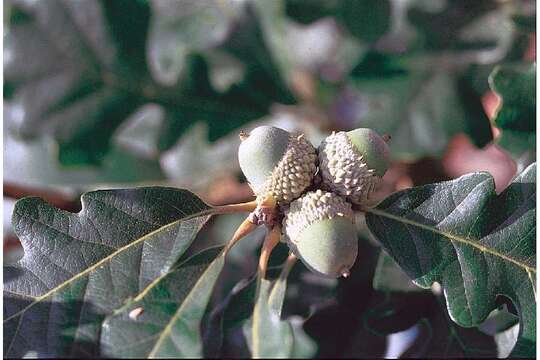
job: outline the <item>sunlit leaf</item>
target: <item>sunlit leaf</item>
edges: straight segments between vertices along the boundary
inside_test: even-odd
[[[125,306],[108,317],[104,322],[101,337],[101,347],[103,355],[109,357],[202,357],[201,322],[212,291],[224,264],[224,257],[220,247],[208,249],[173,267],[165,274],[154,280],[148,287]],[[134,316],[140,311],[140,315]]]
[[[4,267],[5,280],[4,291],[4,354],[9,357],[21,357],[29,350],[45,356],[98,356],[101,324],[105,317],[145,290],[156,279],[172,269],[212,213],[212,209],[189,191],[169,188],[149,187],[127,190],[96,191],[84,194],[81,199],[83,208],[79,214],[68,213],[55,208],[38,198],[25,198],[16,203],[13,218],[14,229],[23,244],[25,255],[16,265]]]
[[[373,209],[367,209],[367,224],[389,254],[418,285],[428,287],[435,281],[440,283],[444,291],[450,316],[459,325],[467,327],[480,325],[496,306],[496,298],[499,293],[508,297],[519,311],[520,321],[520,336],[512,354],[517,355],[534,355],[536,327],[535,313],[536,309],[535,286],[536,269],[535,254],[536,164],[532,164],[518,176],[501,195],[496,195],[493,178],[489,174],[477,173],[464,176],[456,180],[423,186],[398,192],[389,197]]]

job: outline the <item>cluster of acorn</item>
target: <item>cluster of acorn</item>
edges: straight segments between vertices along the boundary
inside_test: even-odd
[[[347,132],[334,132],[323,141],[317,150],[303,135],[296,135],[272,126],[260,126],[248,134],[242,132],[238,156],[241,169],[257,197],[256,201],[252,202],[253,210],[234,235],[230,246],[259,225],[266,225],[271,229],[263,245],[259,267],[264,273],[270,253],[280,240],[287,243],[293,256],[300,259],[312,271],[330,277],[347,277],[357,255],[357,236],[352,205],[364,205],[388,168],[389,162],[389,149],[385,139],[371,129],[361,128]]]

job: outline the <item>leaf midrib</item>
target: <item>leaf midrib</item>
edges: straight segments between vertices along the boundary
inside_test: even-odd
[[[205,275],[211,270],[214,263],[214,261],[218,260],[220,256],[224,256],[227,254],[223,249],[218,256],[212,260],[191,289],[187,296],[183,299],[181,304],[170,319],[167,324],[159,335],[157,340],[149,353],[147,357],[150,358],[154,358],[156,354],[159,350],[168,335],[169,336],[177,320],[182,320],[181,316],[185,308],[186,304],[193,296],[193,289],[196,289],[204,279]],[[190,259],[188,259],[183,263],[187,263]],[[215,247],[217,248],[221,246]]]
[[[115,251],[89,267],[68,279],[62,283],[40,296],[34,298],[34,301],[19,311],[3,320],[4,324],[13,319],[25,313],[29,309],[43,300],[49,297],[66,286],[90,273],[103,264],[113,259],[118,255],[129,249],[133,246],[138,245],[154,235],[168,228],[185,221],[188,221],[195,218],[214,214],[216,209],[210,208],[200,212],[195,213],[162,226],[139,238],[119,248]]]
[[[492,255],[508,262],[510,262],[527,272],[536,274],[536,268],[529,265],[519,260],[515,259],[500,252],[484,246],[470,239],[442,231],[432,226],[427,225],[402,217],[394,215],[385,211],[374,208],[364,209],[367,212],[406,224],[423,229],[442,236],[447,239],[461,243],[472,247],[482,252]]]

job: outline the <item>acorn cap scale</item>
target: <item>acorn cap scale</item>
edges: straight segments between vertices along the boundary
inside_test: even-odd
[[[253,130],[241,143],[238,155],[240,166],[250,185],[258,198],[270,195],[276,202],[287,203],[300,196],[305,189],[310,185],[316,171],[317,157],[315,149],[311,143],[305,139],[303,135],[294,135],[282,129],[270,126],[262,126]]]
[[[291,249],[311,271],[330,277],[337,277],[347,275],[356,258],[358,249],[356,230],[354,224],[354,215],[350,205],[337,195],[329,192],[318,190],[313,192],[309,192],[291,203],[289,208],[285,212],[283,223],[284,237]]]
[[[321,174],[323,181],[323,187],[340,195],[355,204],[360,204],[367,200],[388,168],[389,162],[389,148],[385,141],[374,130],[361,128],[352,131],[333,133],[324,140],[319,147],[319,159]]]

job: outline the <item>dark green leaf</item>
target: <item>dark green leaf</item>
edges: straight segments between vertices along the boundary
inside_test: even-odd
[[[381,337],[406,331],[410,342],[402,338],[404,348],[399,356],[407,358],[471,357],[494,356],[496,352],[493,338],[473,328],[463,328],[455,324],[448,316],[442,300],[428,291],[421,293],[377,293],[371,301],[371,305],[364,315],[364,327],[372,334]]]
[[[115,44],[105,27],[104,10],[98,1],[68,2],[53,0],[27,4],[25,9],[31,16],[31,21],[12,26],[6,41],[11,60],[6,63],[6,79],[14,85],[13,104],[23,116],[16,123],[18,133],[27,137],[40,135],[44,132],[52,132],[60,144],[59,159],[66,164],[96,164],[101,162],[103,156],[109,149],[109,139],[120,123],[140,105],[138,97],[129,90],[129,85],[114,73],[119,68],[123,69],[117,62],[130,43],[125,39]],[[90,22],[84,19],[90,12],[95,20]],[[126,17],[116,13],[115,19],[120,21]],[[120,2],[104,2],[112,7]]]
[[[125,306],[118,310],[112,315],[108,316],[103,325],[101,337],[101,344],[102,354],[108,357],[146,357],[202,357],[203,353],[200,331],[201,321],[214,286],[223,267],[225,258],[221,247],[209,249],[196,255],[182,263],[171,268],[168,272],[156,279],[142,292]],[[140,315],[134,316],[141,311]]]
[[[463,131],[465,132],[476,146],[480,148],[490,143],[493,139],[490,122],[485,111],[484,110],[481,98],[481,94],[476,91],[475,90],[469,80],[464,76],[459,76],[456,81],[456,87],[459,99],[459,104],[462,106],[465,126]]]
[[[259,282],[257,291],[256,300],[252,316],[244,325],[244,333],[253,358],[276,357],[288,357],[292,353],[293,339],[292,329],[288,323],[280,320],[281,309],[284,289],[278,286],[276,292],[272,291],[273,281],[265,279],[256,279]]]
[[[505,129],[522,132],[534,132],[536,128],[535,123],[536,93],[535,89],[536,73],[536,65],[532,64],[527,66],[517,67],[497,67],[490,76],[490,84],[492,88],[502,99],[502,105],[498,110],[494,120],[496,125],[504,130]]]
[[[449,317],[443,304],[438,304],[437,299],[430,308],[426,315],[416,326],[416,330],[417,334],[414,343],[400,356],[404,358],[478,358],[485,357],[492,358],[497,355],[494,342],[494,338],[483,333],[474,328],[463,328],[455,324]]]
[[[228,331],[233,328],[243,324],[251,316],[255,299],[256,287],[256,282],[254,277],[239,282],[231,291],[224,300],[219,303],[212,311],[210,317],[209,322],[204,335],[204,356],[208,358],[217,358],[222,356],[222,348],[225,336]]]
[[[464,101],[456,75],[452,72],[438,70],[427,58],[393,59],[383,55],[377,56],[367,54],[367,61],[362,61],[353,71],[350,82],[355,94],[356,107],[354,121],[350,127],[366,127],[375,129],[378,133],[391,135],[393,140],[389,143],[393,157],[403,160],[416,160],[425,156],[441,156],[446,149],[447,144],[454,135],[465,132],[472,136],[476,144],[483,145],[492,138],[488,120],[485,115],[478,117],[477,97]],[[374,75],[370,69],[376,69]]]
[[[530,16],[519,14],[514,14],[513,16],[512,14],[512,19],[515,25],[519,30],[527,33],[531,33],[536,31],[536,16]]]
[[[147,0],[115,0],[113,1],[101,0],[106,20],[109,25],[109,29],[118,49],[119,57],[120,62],[128,66],[132,74],[142,75],[146,75],[148,71],[146,65],[146,42],[150,17],[150,8]]]
[[[435,4],[432,7],[426,6],[421,2],[412,2],[408,9],[407,18],[412,25],[417,29],[419,47],[428,51],[455,50],[463,46],[460,36],[463,29],[477,18],[491,10],[495,9],[497,4],[494,0],[479,0],[472,2],[465,0],[456,0],[439,4]]]
[[[503,331],[507,330],[511,327],[519,323],[519,318],[515,315],[507,310],[507,306],[504,304],[500,309],[494,310],[486,320],[478,327],[481,331],[489,335],[494,335]]]
[[[151,0],[152,15],[148,43],[148,52],[149,64],[157,80],[165,84],[174,85],[185,66],[186,57],[192,51],[201,51],[213,47],[225,38],[232,25],[232,21],[240,14],[243,4],[232,1],[210,1],[184,0],[181,5],[176,1]]]
[[[310,23],[326,16],[334,15],[335,11],[340,0],[314,0],[310,1],[298,0],[285,0],[285,10],[287,16],[301,23]]]
[[[372,298],[370,305],[363,315],[363,324],[366,329],[373,334],[379,336],[383,336],[407,330],[414,325],[424,317],[428,316],[428,311],[435,301],[433,294],[427,290],[423,292],[408,293],[400,292],[376,292]]]
[[[498,144],[517,157],[527,150],[534,150],[536,142],[536,91],[535,87],[536,79],[536,64],[531,65],[513,66],[504,66],[498,67],[490,74],[489,81],[491,87],[501,98],[502,103],[497,112],[494,121],[495,125],[502,129],[502,134]]]
[[[220,48],[231,54],[243,62],[246,66],[245,80],[241,83],[232,86],[225,96],[231,103],[245,101],[252,105],[264,106],[271,99],[275,102],[286,104],[293,104],[296,100],[287,85],[276,62],[276,57],[280,55],[272,53],[268,37],[265,36],[262,16],[256,9],[268,4],[262,3],[246,6],[246,13],[235,25],[229,37]]]
[[[514,351],[515,355],[534,355],[536,329],[535,312],[535,279],[536,273],[535,248],[536,164],[533,164],[517,177],[502,194],[496,196],[493,178],[487,173],[477,173],[464,176],[456,180],[423,186],[398,192],[390,196],[375,208],[367,210],[367,224],[389,254],[418,285],[428,287],[435,281],[439,282],[444,290],[450,316],[459,325],[467,327],[480,325],[496,306],[496,296],[501,294],[509,298],[519,311],[521,327],[519,340]]]
[[[104,159],[101,167],[75,167],[65,168],[54,160],[57,149],[56,143],[49,136],[26,141],[18,139],[6,129],[4,133],[4,181],[23,185],[44,187],[61,186],[85,188],[98,184],[113,183],[139,183],[150,180],[154,181],[164,179],[158,160],[143,158],[132,152],[128,152],[116,145],[110,151]]]
[[[57,137],[60,143],[58,151],[60,163],[64,165],[76,165],[81,163],[88,164],[100,164],[110,150],[110,138],[121,123],[138,108],[141,104],[137,98],[124,93],[110,94],[104,93],[102,97],[100,106],[94,111],[90,111],[83,117],[76,120],[68,126],[63,127],[57,131]]]
[[[374,42],[389,30],[391,19],[391,2],[387,0],[365,0],[361,1],[351,0],[312,0],[308,1],[296,0],[285,0],[285,9],[288,16],[301,23],[310,23],[324,17],[333,16],[344,25],[347,30],[354,36],[363,41],[370,42]]]
[[[371,42],[375,41],[382,36],[385,32],[389,30],[390,24],[390,12],[391,8],[389,0],[365,0],[361,1],[351,0],[342,0],[340,4],[339,17],[349,32],[354,36],[359,39],[367,42]]]
[[[209,124],[208,139],[214,141],[251,120],[267,115],[270,106],[275,103],[293,104],[295,100],[284,81],[269,49],[262,31],[259,19],[252,6],[247,6],[231,27],[229,35],[216,50],[228,54],[241,62],[244,66],[243,77],[238,81],[233,82],[227,90],[221,93],[215,90],[210,81],[208,63],[203,53],[193,54],[184,58],[183,74],[176,90],[157,100],[166,106],[166,116],[160,136],[159,148],[166,151],[174,145],[180,134],[184,132],[196,122],[205,122]]]
[[[28,350],[49,356],[87,356],[96,357],[99,353],[99,340],[102,320],[116,309],[145,290],[154,280],[172,269],[212,213],[212,209],[189,191],[169,188],[150,187],[127,190],[115,190],[90,192],[82,196],[82,212],[75,214],[59,210],[37,198],[25,198],[16,203],[13,218],[13,226],[24,247],[25,255],[17,265],[5,267],[3,272],[15,274],[4,285],[4,323],[4,351],[7,357],[22,357]]]
[[[390,256],[385,251],[381,251],[375,272],[375,275],[373,279],[373,285],[374,289],[381,291],[404,292],[414,292],[423,291],[423,289],[413,283],[411,279],[408,276]]]
[[[180,25],[186,18],[183,6],[177,12],[157,11],[151,16],[148,1],[102,1],[66,2],[59,0],[27,3],[23,10],[30,15],[28,21],[13,23],[6,38],[6,48],[9,55],[5,63],[7,93],[13,101],[13,116],[8,117],[8,126],[27,138],[53,134],[59,145],[58,155],[62,164],[101,165],[111,147],[111,137],[128,116],[144,104],[155,103],[164,108],[166,114],[158,140],[158,150],[165,151],[172,147],[183,132],[197,122],[209,123],[209,140],[214,141],[249,121],[266,115],[274,102],[291,104],[295,101],[282,78],[265,43],[257,16],[243,5],[235,5],[231,17],[235,22],[227,21],[218,41],[212,43],[213,49],[188,47],[182,55],[182,69],[174,75],[174,81],[161,84],[151,78],[146,65],[147,51],[160,53],[169,51],[167,43],[152,40],[151,49],[147,49],[148,29],[151,21],[156,26]],[[245,71],[230,87],[222,92],[216,90],[210,80],[206,50],[222,52],[240,61]],[[170,6],[177,9],[177,2],[171,2]],[[232,9],[219,7],[227,13]],[[92,14],[92,21],[87,20],[88,14]],[[195,19],[187,18],[200,25]]]
[[[286,277],[282,276],[275,281],[264,279],[257,279],[259,281],[256,300],[252,316],[243,326],[245,337],[253,358],[286,357],[312,357],[316,350],[315,345],[311,339],[305,334],[301,326],[301,321],[291,319],[281,320],[281,313],[287,284]]]
[[[400,59],[389,55],[374,51],[370,51],[365,54],[357,65],[353,69],[350,75],[355,79],[382,78],[386,79],[391,77],[403,75],[404,77],[408,72],[404,65],[400,64]]]

